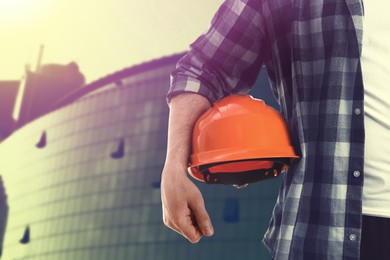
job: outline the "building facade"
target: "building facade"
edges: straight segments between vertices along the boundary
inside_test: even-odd
[[[0,170],[7,196],[9,211],[3,250],[3,259],[32,259],[79,260],[176,259],[271,259],[261,243],[278,191],[279,179],[250,185],[241,191],[229,186],[212,185],[196,182],[202,192],[215,229],[215,236],[201,240],[199,244],[192,244],[162,224],[160,189],[160,175],[164,164],[167,139],[168,107],[165,98],[169,86],[170,74],[182,53],[146,63],[117,72],[79,89],[59,102],[55,110],[29,123],[16,131],[0,144]],[[257,85],[266,86],[265,74],[261,73]],[[269,90],[265,88],[266,102],[273,104]]]
[[[15,80],[16,81],[0,81],[0,142],[11,134],[14,129],[15,125],[15,121],[12,116],[16,99],[18,92],[20,82]]]

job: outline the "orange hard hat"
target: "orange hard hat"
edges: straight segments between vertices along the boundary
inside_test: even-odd
[[[286,169],[292,158],[298,158],[290,142],[287,126],[282,116],[274,109],[266,105],[263,101],[244,94],[238,94],[226,97],[217,102],[197,120],[193,131],[192,144],[192,151],[188,171],[195,179],[209,183],[216,183],[229,184],[240,187],[249,183],[266,179],[273,178]]]

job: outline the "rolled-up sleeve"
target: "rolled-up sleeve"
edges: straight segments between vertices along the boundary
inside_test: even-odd
[[[179,94],[187,92],[197,93],[205,97],[212,103],[229,94],[248,91],[256,80],[263,62],[265,30],[260,5],[261,1],[255,0],[225,0],[213,18],[209,29],[194,42],[190,46],[190,50],[178,61],[176,69],[172,72],[171,79],[171,86],[167,96],[168,103],[171,98]]]

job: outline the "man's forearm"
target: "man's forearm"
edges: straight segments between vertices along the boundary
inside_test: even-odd
[[[204,97],[198,94],[192,93],[186,93],[177,96],[172,99],[169,105],[170,109],[167,152],[166,163],[173,162],[177,165],[184,167],[187,167],[189,155],[190,155],[191,141],[192,133],[195,122],[201,115],[211,107],[210,102]]]
[[[199,117],[211,106],[208,100],[204,97],[200,95],[191,93],[185,93],[172,98],[170,102],[170,111],[168,135],[168,143],[166,160],[162,174],[161,185],[161,193],[163,217],[163,221],[166,226],[177,232],[187,238],[191,243],[196,243],[204,236],[212,236],[214,231],[210,218],[206,210],[203,198],[200,191],[197,187],[185,174],[188,164],[188,160],[191,150],[191,139],[194,125]]]

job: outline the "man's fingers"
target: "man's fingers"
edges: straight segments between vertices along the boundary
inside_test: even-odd
[[[209,216],[205,208],[204,202],[203,199],[199,199],[192,205],[190,205],[194,214],[196,221],[197,224],[202,234],[206,236],[212,236],[214,232],[214,230]]]
[[[183,236],[193,243],[197,243],[201,239],[203,235],[210,236],[213,234],[213,230],[210,219],[206,211],[201,193],[197,187],[187,178],[183,178],[173,182],[162,181],[161,193],[163,214],[163,221],[165,225]]]
[[[164,225],[183,236],[191,242],[193,243],[197,243],[201,238],[202,237],[202,233],[199,229],[196,224],[197,223],[192,220],[194,219],[191,215],[185,214],[181,215],[169,216],[166,210],[165,209],[163,214],[164,218]]]
[[[189,215],[187,215],[179,220],[177,224],[177,226],[180,230],[181,234],[185,237],[192,243],[198,243],[202,236],[202,232],[193,220],[193,216]]]

